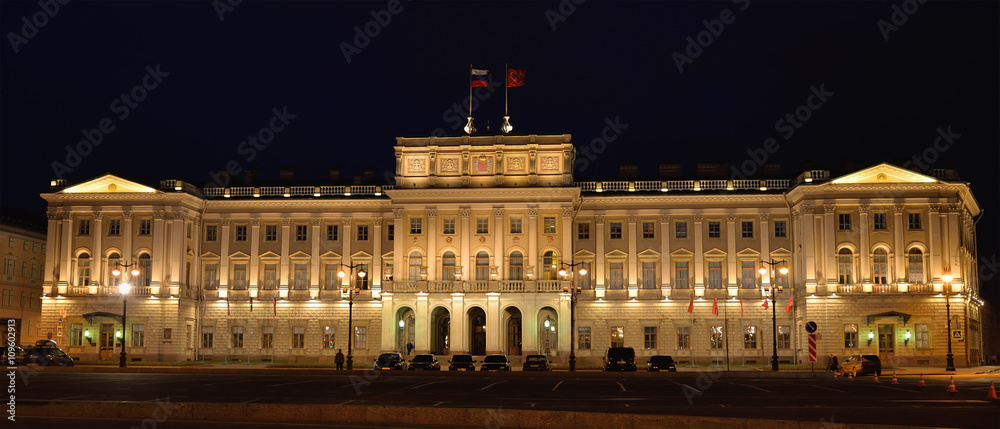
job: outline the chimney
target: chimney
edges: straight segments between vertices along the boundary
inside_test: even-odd
[[[371,168],[367,168],[363,170],[363,177],[362,179],[364,183],[374,183],[376,175],[375,171],[376,170]]]
[[[253,186],[257,181],[257,177],[258,173],[256,169],[247,169],[244,173],[244,186]]]
[[[294,169],[281,169],[279,172],[279,182],[284,183],[290,183],[294,181]]]
[[[619,167],[619,177],[622,179],[638,179],[638,164],[621,164]]]
[[[353,179],[353,185],[361,185],[362,183],[362,176],[360,175],[355,175]]]
[[[697,176],[700,178],[725,178],[727,165],[718,163],[699,163],[697,166]]]
[[[338,169],[330,169],[329,172],[329,181],[335,184],[339,182],[340,180],[340,170]]]
[[[663,164],[659,164],[659,178],[677,177],[681,176],[681,164],[669,164],[665,163]]]
[[[763,167],[763,174],[765,178],[778,178],[782,177],[781,165],[777,163],[765,163]]]

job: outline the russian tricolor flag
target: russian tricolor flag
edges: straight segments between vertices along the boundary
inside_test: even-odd
[[[476,69],[473,68],[471,71],[471,87],[487,87],[487,78],[488,70]]]

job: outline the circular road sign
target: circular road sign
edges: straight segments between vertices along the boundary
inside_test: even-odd
[[[806,323],[805,328],[808,333],[815,333],[817,329],[817,325],[814,321],[810,321]]]

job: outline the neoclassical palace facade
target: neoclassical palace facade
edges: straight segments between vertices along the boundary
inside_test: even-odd
[[[607,346],[633,346],[639,355],[667,354],[682,362],[766,365],[776,342],[781,362],[809,363],[807,322],[815,322],[816,353],[822,366],[828,354],[877,353],[888,365],[943,366],[950,342],[957,366],[978,365],[982,354],[981,314],[975,253],[975,218],[981,212],[967,185],[882,163],[835,179],[823,170],[806,171],[792,180],[634,180],[574,182],[574,148],[569,135],[397,138],[395,184],[343,186],[289,184],[202,189],[178,180],[164,180],[155,188],[108,175],[72,187],[55,181],[48,200],[48,231],[42,329],[72,355],[84,360],[117,359],[123,327],[128,357],[148,361],[263,359],[298,362],[331,362],[338,348],[347,351],[349,335],[355,362],[367,362],[383,351],[403,351],[410,341],[419,353],[525,354],[548,353],[563,364],[573,345],[581,365],[599,363]],[[774,304],[763,305],[770,291],[777,291]],[[121,263],[129,266],[120,277],[112,273]],[[771,274],[784,266],[789,274]]]

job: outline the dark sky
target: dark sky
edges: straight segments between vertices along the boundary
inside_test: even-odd
[[[24,210],[41,215],[45,205],[37,195],[57,176],[76,183],[110,172],[151,185],[171,176],[202,184],[233,159],[240,168],[258,169],[262,179],[275,179],[280,168],[295,168],[297,179],[325,179],[331,167],[348,177],[374,167],[380,178],[393,170],[393,144],[396,136],[460,135],[468,88],[469,65],[490,70],[490,81],[501,82],[504,63],[527,70],[526,87],[510,89],[510,114],[515,133],[572,134],[578,146],[590,146],[611,120],[628,126],[576,172],[579,179],[614,176],[620,163],[639,163],[642,176],[655,176],[658,162],[682,163],[690,176],[699,161],[742,165],[770,137],[780,145],[766,161],[781,163],[785,177],[796,177],[806,166],[840,173],[886,161],[900,164],[924,154],[927,165],[909,164],[912,169],[951,168],[969,183],[986,213],[978,224],[984,289],[1000,289],[1000,228],[998,60],[998,2],[666,2],[572,1],[452,2],[243,2],[228,10],[228,1],[112,2],[73,1],[61,6],[54,0],[43,7],[36,1],[0,2],[0,148],[0,201],[5,211]],[[241,142],[270,123],[275,108],[296,115],[252,161],[238,149]],[[477,101],[476,126],[496,130],[503,115],[503,87]],[[779,120],[806,103],[814,87],[833,94],[790,133]],[[82,130],[99,129],[103,119],[108,132],[90,154],[67,165],[67,149],[85,138]],[[342,49],[367,27],[373,35],[347,61]],[[961,135],[943,151],[933,149],[939,127]],[[705,45],[688,56],[688,37]],[[679,72],[675,53],[691,57]],[[162,74],[157,82],[145,76],[158,66]],[[144,80],[157,88],[132,90]],[[143,101],[119,99],[133,92]],[[73,170],[54,170],[56,161]]]

